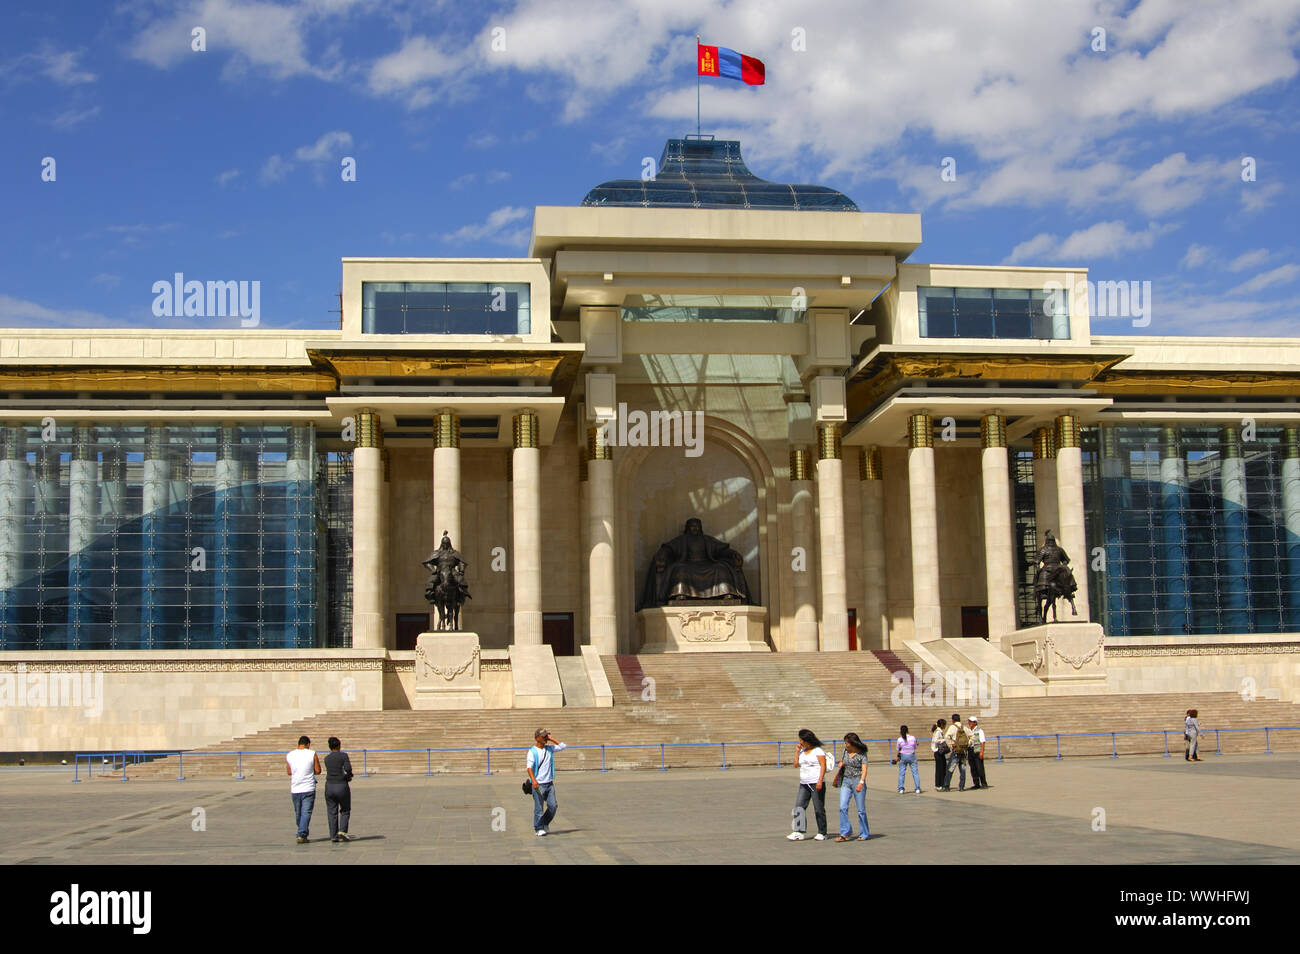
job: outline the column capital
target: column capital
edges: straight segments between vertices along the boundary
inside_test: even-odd
[[[613,447],[609,441],[609,430],[604,424],[587,428],[587,440],[585,450],[587,460],[613,460]]]
[[[818,456],[818,460],[840,459],[842,455],[840,424],[836,422],[821,422],[816,425]]]
[[[1286,426],[1283,432],[1283,446],[1282,455],[1283,459],[1300,459],[1300,427],[1294,426]]]
[[[1102,424],[1100,428],[1100,452],[1102,458],[1118,458],[1120,454],[1120,445],[1119,436],[1114,424]]]
[[[451,410],[442,410],[433,415],[433,447],[438,448],[453,448],[458,449],[460,445],[460,416]]]
[[[1176,426],[1166,425],[1161,428],[1161,449],[1162,457],[1176,457],[1180,456],[1180,437],[1179,430]]]
[[[1033,451],[1033,459],[1038,460],[1047,460],[1056,458],[1056,437],[1053,429],[1046,427],[1041,427],[1034,430]]]
[[[860,466],[859,471],[860,479],[865,481],[869,480],[878,481],[883,480],[883,463],[881,449],[877,446],[862,448],[859,462]]]
[[[909,448],[933,448],[933,430],[932,417],[927,413],[917,413],[909,416],[908,421]]]
[[[790,481],[808,481],[812,479],[812,453],[810,449],[805,447],[791,448],[789,453]]]
[[[1080,448],[1080,427],[1077,415],[1067,413],[1056,417],[1057,450],[1065,448]]]
[[[1235,426],[1228,426],[1221,429],[1220,435],[1221,455],[1223,459],[1239,459],[1242,455],[1240,438]]]
[[[984,449],[1006,447],[1006,439],[1005,418],[999,413],[984,415],[981,419],[981,442]]]
[[[538,447],[538,415],[530,409],[522,409],[513,416],[513,446],[517,449]]]
[[[379,413],[368,409],[361,409],[355,413],[356,441],[356,448],[381,448],[383,444],[382,426]]]

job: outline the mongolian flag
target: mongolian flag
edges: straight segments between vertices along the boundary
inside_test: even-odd
[[[740,80],[748,85],[763,85],[765,81],[765,66],[761,60],[724,47],[697,45],[698,75],[715,76]]]

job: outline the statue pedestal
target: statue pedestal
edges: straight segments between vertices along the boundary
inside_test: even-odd
[[[643,609],[637,613],[642,635],[641,653],[692,652],[771,652],[766,640],[766,608],[760,606],[701,604],[690,604],[683,606],[669,606]]]
[[[1042,681],[1047,687],[1047,695],[1090,694],[1105,693],[1107,681],[1104,648],[1104,633],[1100,624],[1089,622],[1052,623],[1021,629],[1004,637],[1004,646],[1013,660]]]
[[[480,641],[477,634],[459,632],[421,633],[417,639],[415,654],[415,690],[411,708],[418,710],[474,709],[483,707],[480,679]]]

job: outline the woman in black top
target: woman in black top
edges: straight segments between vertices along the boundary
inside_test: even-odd
[[[330,737],[328,743],[330,751],[323,761],[326,774],[325,796],[331,837],[331,841],[336,843],[351,840],[348,831],[351,807],[349,782],[353,779],[353,771],[348,755],[341,751],[341,741],[336,737]]]

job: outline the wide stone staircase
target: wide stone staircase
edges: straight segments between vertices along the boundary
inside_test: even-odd
[[[887,761],[888,745],[903,724],[924,743],[938,717],[978,714],[988,737],[986,759],[1125,754],[1169,752],[1181,758],[1183,713],[1188,707],[1200,710],[1203,753],[1300,751],[1300,730],[1244,731],[1300,725],[1300,707],[1272,700],[1245,701],[1235,693],[1096,695],[970,701],[927,697],[896,684],[890,674],[911,669],[919,661],[908,652],[873,652],[757,654],[676,654],[601,657],[614,697],[613,709],[569,705],[560,710],[344,711],[325,713],[182,754],[127,767],[130,778],[284,777],[284,754],[305,733],[322,753],[331,734],[340,737],[359,774],[522,772],[523,754],[536,728],[543,725],[573,748],[560,759],[565,770],[771,764],[790,762],[798,729],[810,728],[828,743],[853,730],[868,742],[872,763]]]

